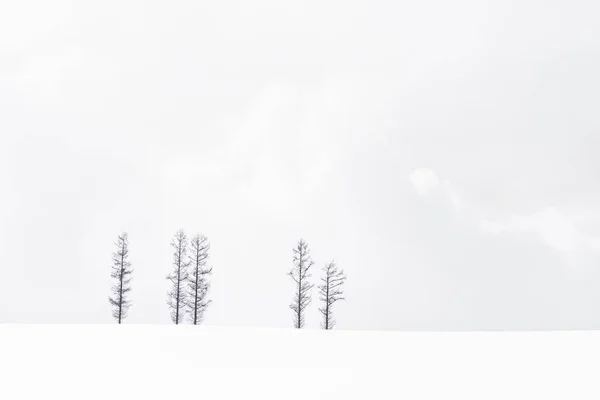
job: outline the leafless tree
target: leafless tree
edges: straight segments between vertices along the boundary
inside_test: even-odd
[[[318,286],[319,290],[319,299],[323,305],[319,310],[323,316],[322,329],[330,330],[334,327],[336,322],[333,316],[332,308],[333,304],[340,300],[345,300],[344,296],[343,287],[346,277],[343,270],[339,270],[333,261],[323,267],[324,277],[321,278],[321,285]]]
[[[126,316],[129,308],[131,304],[127,297],[128,294],[131,290],[131,275],[133,271],[129,259],[129,242],[127,233],[123,233],[118,236],[117,242],[115,244],[117,249],[113,254],[112,259],[111,278],[115,281],[111,288],[112,296],[109,296],[109,301],[112,307],[112,315],[120,325]]]
[[[296,289],[295,295],[290,307],[294,312],[294,322],[295,328],[301,329],[304,325],[304,311],[311,301],[311,290],[314,285],[309,282],[310,275],[309,271],[314,264],[311,258],[307,243],[301,239],[293,250],[294,255],[293,260],[294,266],[288,275],[295,281]]]
[[[191,273],[188,280],[188,299],[187,306],[190,317],[190,321],[195,325],[202,323],[205,310],[212,301],[206,298],[210,287],[210,283],[207,278],[212,272],[212,268],[207,268],[206,266],[209,255],[210,245],[207,238],[199,234],[192,238],[190,245],[190,257]]]
[[[171,311],[171,316],[173,323],[178,324],[183,321],[185,310],[184,308],[186,300],[185,296],[184,285],[188,278],[188,272],[189,262],[186,258],[188,242],[187,237],[183,230],[179,230],[175,235],[171,243],[171,245],[174,250],[173,257],[173,272],[166,277],[172,283],[172,288],[168,293],[168,298],[167,302]]]

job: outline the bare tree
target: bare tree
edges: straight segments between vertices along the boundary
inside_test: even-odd
[[[187,270],[190,262],[186,260],[188,242],[187,237],[183,230],[179,230],[175,235],[171,243],[172,248],[174,249],[173,258],[173,272],[166,277],[172,284],[172,288],[168,293],[168,298],[167,302],[171,310],[171,315],[172,321],[176,324],[182,322],[185,312],[184,308],[185,304],[185,297],[184,284],[188,279]]]
[[[129,243],[127,233],[123,233],[118,236],[117,242],[115,244],[117,250],[113,253],[112,260],[112,266],[111,277],[115,283],[111,286],[112,296],[109,296],[109,301],[113,309],[112,314],[120,325],[127,314],[128,310],[131,304],[127,297],[128,294],[131,290],[131,275],[133,271],[129,259]]]
[[[212,301],[206,298],[210,287],[210,283],[206,277],[212,273],[212,268],[206,268],[207,260],[209,256],[210,245],[207,238],[202,235],[198,234],[192,238],[190,245],[191,254],[190,255],[191,273],[188,280],[188,301],[187,305],[191,322],[195,325],[202,323],[205,310]]]
[[[346,279],[344,271],[337,268],[336,264],[333,261],[325,265],[323,269],[325,276],[321,278],[321,285],[319,285],[319,299],[323,304],[322,308],[318,308],[323,317],[322,325],[323,329],[329,330],[333,328],[336,322],[333,316],[332,308],[333,304],[340,300],[345,300],[343,289],[343,285]]]
[[[311,301],[311,289],[315,286],[308,281],[311,276],[309,272],[311,268],[314,264],[311,258],[307,243],[301,239],[293,250],[294,254],[293,262],[294,266],[288,275],[294,280],[296,286],[296,290],[294,298],[290,307],[294,312],[294,320],[295,328],[301,329],[304,325],[304,311]]]

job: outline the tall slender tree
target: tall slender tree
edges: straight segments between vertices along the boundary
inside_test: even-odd
[[[198,234],[191,239],[190,246],[190,259],[191,271],[188,281],[188,299],[187,306],[191,322],[195,325],[202,323],[205,310],[211,302],[207,297],[208,291],[210,287],[210,283],[207,278],[212,272],[212,268],[207,268],[206,266],[209,255],[210,245],[207,238],[203,235]]]
[[[112,315],[120,325],[127,315],[131,303],[128,298],[128,294],[131,290],[130,284],[132,279],[131,275],[133,271],[129,259],[129,242],[127,233],[123,233],[119,235],[115,244],[116,250],[112,256],[112,260],[111,277],[114,283],[111,288],[112,296],[109,296],[109,302],[112,307]]]
[[[303,327],[305,322],[304,311],[311,301],[311,291],[314,285],[309,282],[311,275],[309,272],[314,263],[311,258],[309,249],[307,244],[302,238],[293,250],[294,255],[293,260],[294,265],[288,275],[292,278],[296,285],[296,289],[294,297],[290,307],[294,313],[294,324],[295,328],[299,329]]]
[[[343,270],[339,270],[333,261],[323,267],[324,275],[321,279],[321,283],[319,286],[319,299],[322,303],[322,307],[318,309],[323,316],[322,328],[328,330],[332,329],[335,326],[336,322],[333,316],[332,305],[340,300],[345,300],[343,289],[343,285],[346,279],[346,276]]]
[[[172,288],[168,293],[168,298],[167,302],[171,311],[171,318],[174,323],[178,324],[182,322],[185,314],[185,307],[186,300],[184,286],[188,278],[188,272],[189,262],[186,258],[188,242],[186,234],[183,230],[179,230],[175,235],[171,243],[171,245],[174,251],[173,256],[173,271],[166,277],[172,283]]]

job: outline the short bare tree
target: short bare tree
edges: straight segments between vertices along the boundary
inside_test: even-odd
[[[191,272],[188,279],[188,301],[187,306],[191,322],[195,325],[202,323],[205,310],[211,302],[207,297],[210,286],[208,279],[208,275],[212,274],[212,268],[207,268],[206,266],[209,255],[210,245],[207,238],[199,234],[192,238],[190,245],[190,254],[189,259]]]
[[[120,325],[127,315],[129,308],[131,304],[128,298],[128,294],[131,290],[131,275],[133,271],[129,259],[129,242],[127,233],[123,233],[119,235],[115,244],[117,250],[113,253],[112,260],[111,277],[114,283],[111,288],[112,296],[109,296],[109,302],[112,307],[112,315]]]
[[[332,306],[339,300],[345,300],[344,296],[343,287],[346,277],[343,270],[339,270],[333,261],[323,267],[324,275],[321,279],[321,283],[319,286],[319,299],[322,303],[322,307],[318,309],[323,316],[322,328],[328,330],[332,329],[335,326],[336,322],[333,316]]]
[[[296,287],[294,298],[290,306],[294,313],[294,326],[299,329],[303,327],[305,320],[304,311],[311,301],[311,291],[314,285],[308,281],[311,276],[309,272],[314,263],[311,258],[307,243],[301,239],[293,250],[293,262],[294,266],[288,274],[294,280]]]
[[[185,307],[186,301],[184,285],[188,278],[188,272],[189,262],[186,256],[188,243],[186,234],[183,230],[179,230],[175,235],[171,243],[172,248],[174,249],[173,258],[173,271],[166,277],[172,283],[172,288],[168,293],[168,298],[167,302],[171,311],[171,318],[174,323],[178,324],[182,322],[185,314]]]

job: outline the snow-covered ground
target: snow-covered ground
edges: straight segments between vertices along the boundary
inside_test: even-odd
[[[194,327],[190,326],[110,325],[24,325],[0,324],[0,399],[78,399],[274,399],[283,400],[304,399],[501,399],[600,399],[600,332],[472,333],[363,332]]]

